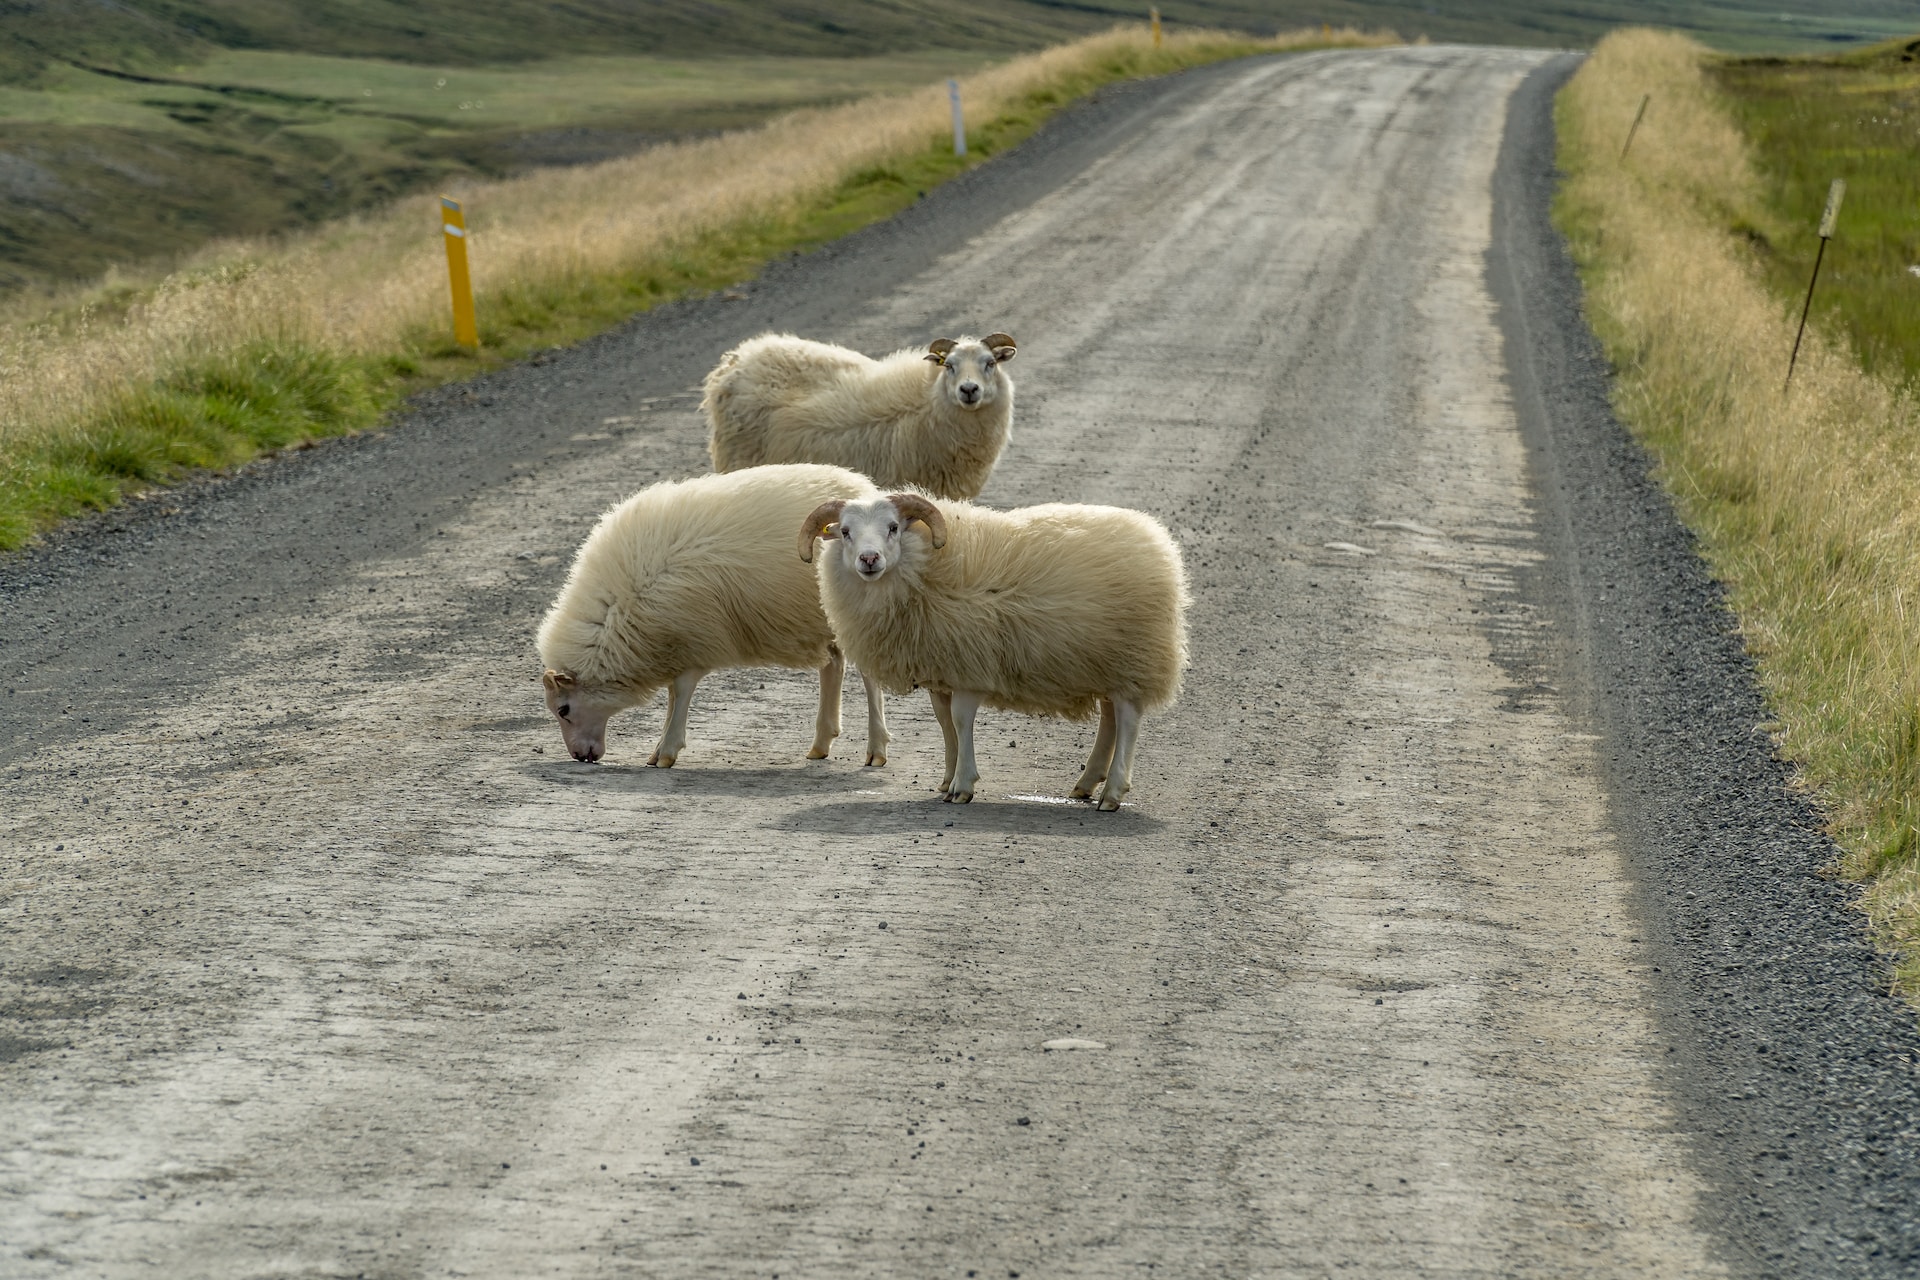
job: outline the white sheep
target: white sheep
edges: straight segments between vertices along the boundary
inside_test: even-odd
[[[821,692],[811,759],[824,758],[840,729],[841,687],[846,663],[820,608],[815,574],[790,556],[794,524],[824,501],[866,496],[876,491],[864,477],[843,468],[786,464],[653,485],[606,512],[583,543],[556,600],[537,633],[548,707],[558,719],[567,749],[577,760],[596,761],[604,754],[609,716],[647,700],[663,685],[670,691],[666,727],[648,764],[670,768],[685,748],[688,713],[695,684],[707,672],[731,667],[774,666],[820,670]],[[889,740],[879,686],[869,679],[867,765],[883,765]]]
[[[973,719],[981,704],[1032,714],[1085,720],[1097,706],[1101,719],[1092,752],[1071,796],[1083,800],[1104,780],[1099,809],[1115,810],[1128,792],[1140,715],[1175,700],[1187,654],[1184,612],[1188,599],[1181,553],[1165,528],[1146,514],[1113,507],[1057,504],[1000,512],[961,502],[936,502],[916,493],[828,500],[808,516],[799,536],[801,559],[812,559],[815,538],[830,538],[819,565],[821,601],[842,647],[867,678],[894,692],[928,688],[946,742],[945,799],[970,802],[978,780],[973,741]]]
[[[1015,340],[1002,332],[983,338],[937,339],[922,353],[904,349],[878,361],[850,349],[782,334],[762,334],[727,352],[705,380],[702,407],[710,426],[709,444],[713,470],[721,472],[770,463],[813,462],[844,466],[867,475],[882,487],[913,486],[947,498],[972,498],[982,490],[1010,437],[1014,387],[1003,366],[1017,354]]]

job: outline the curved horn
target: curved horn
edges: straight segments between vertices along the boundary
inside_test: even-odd
[[[982,339],[982,344],[994,353],[996,360],[1003,362],[1012,359],[1017,351],[1017,343],[1011,335],[1001,332],[996,332]]]
[[[821,504],[807,517],[799,535],[799,555],[803,562],[812,563],[814,542],[838,521],[847,499],[836,499]]]
[[[924,496],[908,493],[890,494],[888,499],[905,521],[921,520],[929,527],[933,549],[940,549],[946,544],[947,530],[945,517],[935,504]]]
[[[944,364],[947,356],[951,353],[958,344],[955,340],[943,337],[934,340],[930,343],[924,359],[937,364]]]

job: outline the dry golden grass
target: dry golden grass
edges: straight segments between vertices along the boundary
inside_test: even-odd
[[[69,432],[85,433],[129,393],[235,352],[281,342],[337,355],[374,357],[415,348],[447,324],[445,269],[435,198],[422,196],[288,240],[217,244],[157,284],[109,281],[92,296],[119,299],[107,308],[89,308],[82,294],[0,325],[0,480],[11,457]],[[566,287],[667,262],[699,240],[779,219],[833,192],[853,175],[922,152],[949,129],[944,83],[917,91],[785,115],[752,130],[659,148],[611,163],[468,186],[453,193],[466,203],[476,293],[484,330],[490,311],[517,293],[565,294]],[[962,88],[970,124],[990,121],[1012,106],[1089,79],[1120,57],[1151,73],[1241,54],[1318,45],[1384,44],[1387,39],[1346,31],[1254,39],[1217,33],[1169,33],[1163,49],[1153,48],[1144,28],[1124,28],[1014,60],[964,78]]]
[[[1617,367],[1616,407],[1657,456],[1664,479],[1729,592],[1777,715],[1779,745],[1823,804],[1843,852],[1841,873],[1866,884],[1865,909],[1895,959],[1898,985],[1920,997],[1920,560],[1920,410],[1900,389],[1865,374],[1844,344],[1810,331],[1789,392],[1782,387],[1798,313],[1771,291],[1736,227],[1753,222],[1758,190],[1746,143],[1701,71],[1706,50],[1678,36],[1631,29],[1607,37],[1563,92],[1558,108],[1562,168],[1569,174],[1557,212],[1587,282],[1589,315]],[[1655,97],[1625,162],[1618,152],[1644,93]]]

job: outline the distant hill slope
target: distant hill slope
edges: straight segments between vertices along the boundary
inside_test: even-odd
[[[0,294],[94,277],[111,265],[165,260],[215,238],[305,226],[376,205],[400,193],[485,175],[628,153],[657,141],[751,124],[790,107],[905,87],[1146,15],[1149,0],[356,0],[0,0]],[[1333,23],[1461,42],[1585,45],[1616,24],[1647,23],[1678,27],[1711,44],[1744,51],[1863,43],[1920,28],[1912,0],[1814,0],[1784,14],[1763,0],[1163,0],[1166,22],[1269,32]]]
[[[931,47],[1001,50],[1030,49],[1146,12],[1138,10],[1020,0],[967,0],[963,5],[919,0],[612,0],[567,4],[530,0],[0,0],[0,75],[17,80],[62,59],[140,70],[173,65],[218,48],[286,51],[448,66],[510,63],[582,54],[677,57],[757,55],[846,57]]]
[[[50,63],[68,61],[135,70],[188,63],[214,49],[261,49],[441,65],[518,62],[588,53],[692,57],[746,54],[843,57],[931,48],[1021,50],[1146,15],[1147,5],[1096,0],[688,0],[600,0],[565,5],[538,0],[0,0],[0,83],[30,81]],[[1645,24],[1678,27],[1722,46],[1747,48],[1877,40],[1920,27],[1920,14],[1909,0],[1803,0],[1789,11],[1766,0],[1170,0],[1160,6],[1168,22],[1235,27],[1261,33],[1328,22],[1452,40],[1558,45],[1586,44],[1614,25]]]
[[[1788,6],[1776,0],[1469,0],[1171,0],[1159,7],[1171,18],[1261,31],[1321,22],[1392,29],[1409,38],[1425,34],[1433,40],[1584,47],[1617,26],[1646,25],[1680,29],[1717,48],[1770,49],[1867,42],[1920,31],[1920,7],[1908,0],[1804,0]]]

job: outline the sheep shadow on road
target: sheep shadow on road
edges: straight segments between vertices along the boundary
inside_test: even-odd
[[[858,772],[816,765],[733,767],[720,760],[705,765],[682,763],[668,769],[647,766],[637,761],[630,764],[587,764],[565,759],[529,762],[521,766],[521,774],[539,782],[600,792],[671,797],[737,798],[746,801],[862,790],[874,785],[870,777]]]
[[[956,831],[985,831],[1003,834],[1109,839],[1146,837],[1166,830],[1166,822],[1129,808],[1107,813],[1097,812],[1091,804],[1042,798],[1009,797],[979,797],[965,805],[943,804],[937,793],[929,792],[923,800],[844,800],[818,805],[783,816],[768,824],[771,829],[819,834],[921,834],[951,827]]]

